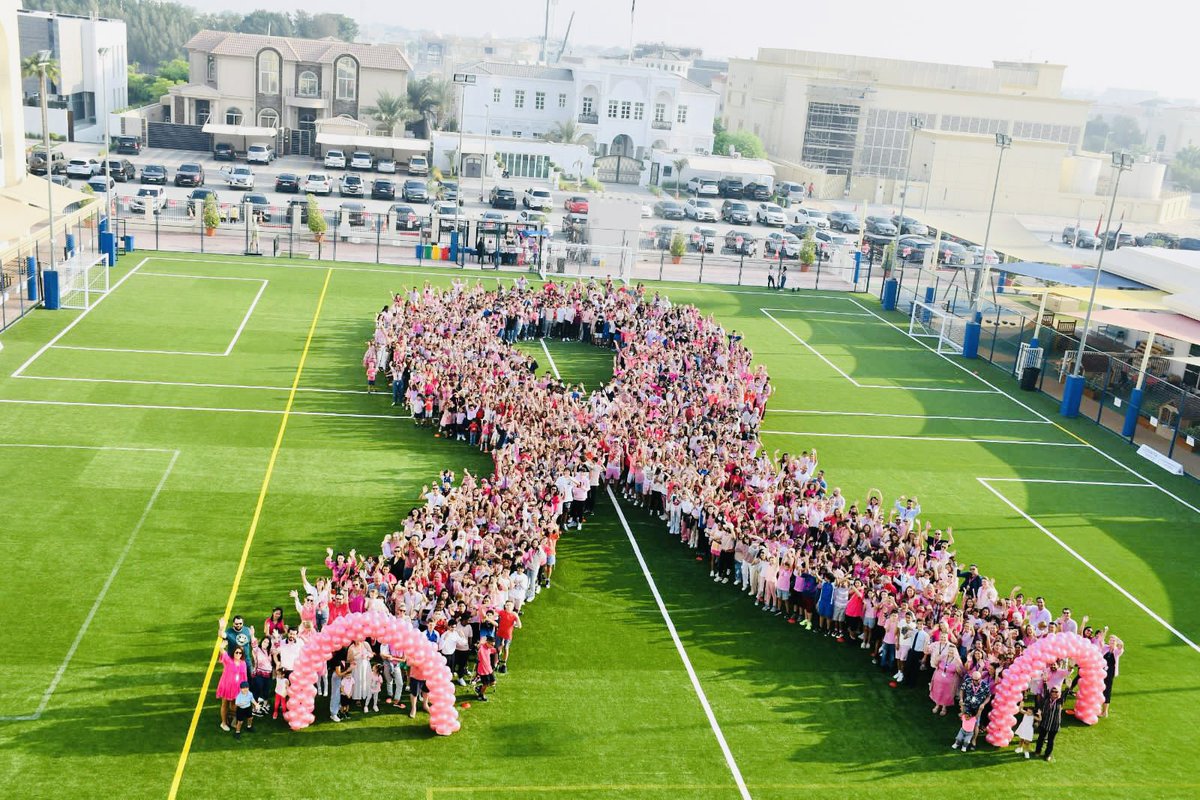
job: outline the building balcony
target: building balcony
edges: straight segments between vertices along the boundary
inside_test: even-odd
[[[579,123],[597,125],[599,122],[599,116],[595,113],[580,113],[577,118]]]
[[[672,122],[665,120],[653,120],[651,123],[651,128],[657,130],[671,130],[673,126]]]
[[[323,109],[328,107],[330,102],[330,92],[326,91],[314,92],[302,92],[288,87],[285,91],[285,104],[295,107],[313,109]]]

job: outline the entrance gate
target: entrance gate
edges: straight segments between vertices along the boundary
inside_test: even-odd
[[[620,155],[610,155],[595,159],[595,167],[598,180],[603,183],[634,184],[639,183],[643,164],[639,159]]]

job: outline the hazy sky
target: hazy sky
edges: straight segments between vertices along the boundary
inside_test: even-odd
[[[1200,81],[1190,67],[1195,33],[1200,27],[1200,5],[1190,0],[1152,0],[1142,3],[1066,0],[909,0],[859,0],[855,2],[784,0],[636,0],[635,40],[697,45],[713,56],[753,56],[759,46],[784,47],[985,66],[994,59],[1047,61],[1067,64],[1066,82],[1070,88],[1099,90],[1105,87],[1151,89],[1169,97],[1200,97]],[[467,35],[541,35],[546,0],[449,0],[445,2],[382,2],[370,0],[182,0],[191,5],[208,8],[337,11],[354,17],[363,25],[378,23]],[[629,42],[630,0],[553,0],[553,31],[563,33],[572,11],[576,14],[570,40],[625,48]]]

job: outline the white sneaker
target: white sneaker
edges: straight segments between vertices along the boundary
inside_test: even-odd
[[[898,671],[892,675],[893,679],[897,681],[901,679],[902,675],[902,673]]]
[[[720,581],[724,584],[728,584],[729,583],[729,579],[727,576]]]
[[[710,571],[710,577],[716,576],[715,575],[715,571],[711,570]]]
[[[904,678],[904,677],[903,673],[899,673],[896,679],[898,683],[903,682]]]
[[[953,743],[950,747],[954,750],[958,750],[958,747],[957,743]]]
[[[223,722],[220,725],[220,726],[222,730],[227,732],[231,730],[230,726]]]
[[[331,716],[331,721],[336,722],[340,722],[342,721],[340,717],[336,715],[332,715],[334,716]]]

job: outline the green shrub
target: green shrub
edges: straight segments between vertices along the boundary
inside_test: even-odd
[[[675,233],[670,243],[670,253],[672,257],[682,257],[686,251],[686,247],[684,237],[679,233]]]
[[[317,203],[315,195],[309,194],[307,200],[308,226],[311,233],[318,236],[324,234],[327,229],[327,223]]]
[[[604,192],[604,185],[597,179],[594,177],[589,177],[585,179],[584,185],[590,190],[596,192]]]
[[[202,220],[205,228],[214,229],[218,227],[220,223],[220,216],[215,194],[210,194],[205,197],[203,204]]]

